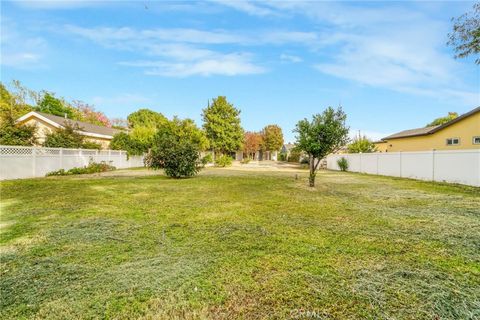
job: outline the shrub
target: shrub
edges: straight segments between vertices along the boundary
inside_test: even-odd
[[[215,161],[215,165],[219,167],[226,167],[232,165],[233,160],[230,156],[226,155],[220,155]]]
[[[201,160],[202,165],[204,166],[209,163],[212,163],[213,161],[213,159],[212,154],[208,153],[210,154],[206,154]]]
[[[300,161],[301,164],[309,164],[309,159],[305,157],[303,157]]]
[[[287,161],[287,153],[285,152],[280,152],[278,158],[279,161]]]
[[[196,175],[201,167],[198,166],[200,155],[199,157],[200,146],[187,136],[180,138],[183,133],[182,128],[178,123],[172,121],[167,125],[159,129],[155,137],[155,141],[148,160],[149,166],[155,169],[163,168],[167,176],[174,178],[190,177]]]
[[[300,161],[301,151],[294,149],[292,149],[289,156],[288,155],[287,161],[290,162],[294,162],[298,163]]]
[[[2,119],[0,126],[0,145],[7,145],[30,146],[35,145],[37,141],[36,132],[36,126],[24,125],[15,125],[15,119],[9,115],[6,119]]]
[[[66,123],[63,129],[59,129],[56,131],[47,134],[45,140],[43,144],[45,147],[68,148],[82,148],[84,141],[84,136],[79,133],[80,129],[78,125],[74,125],[72,124]]]
[[[114,166],[110,165],[103,161],[99,163],[91,162],[90,162],[88,166],[82,167],[75,167],[71,169],[67,170],[62,169],[55,171],[50,172],[45,175],[47,176],[61,176],[65,175],[86,174],[90,174],[94,173],[112,171],[116,169]]]
[[[244,158],[241,160],[241,164],[248,164],[251,160],[251,159],[247,157],[248,158]]]
[[[347,171],[349,166],[348,161],[345,157],[343,157],[339,159],[338,158],[337,163],[341,171]]]
[[[86,141],[82,144],[82,148],[87,149],[98,149],[98,150],[102,149],[101,144],[90,141]]]
[[[153,149],[151,160],[151,167],[156,169],[163,168],[167,176],[174,178],[190,177],[196,175],[199,169],[197,165],[199,158],[199,152],[195,145],[187,141],[181,141],[172,139],[171,141],[161,143]]]
[[[350,153],[368,153],[375,152],[376,150],[376,145],[365,136],[361,137],[359,136],[354,139],[352,143],[351,143],[347,146],[349,154]]]
[[[133,138],[128,134],[124,132],[121,132],[114,135],[112,140],[111,140],[109,148],[113,150],[122,150],[127,151],[128,155],[141,155],[148,151],[148,146],[146,146],[139,141]]]

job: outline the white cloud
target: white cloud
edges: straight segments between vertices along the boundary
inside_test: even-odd
[[[43,62],[43,57],[47,49],[47,43],[42,37],[26,35],[19,32],[17,24],[3,18],[1,22],[0,53],[0,65],[22,69],[33,69],[45,66]]]
[[[100,1],[96,0],[42,0],[13,0],[12,2],[23,8],[27,9],[42,10],[56,10],[75,9],[89,7],[96,7],[104,5],[110,3],[127,2],[123,0],[104,0]]]
[[[280,57],[281,60],[284,61],[294,63],[302,62],[303,61],[302,58],[301,58],[297,56],[286,54],[281,54]]]
[[[270,1],[259,2],[250,1],[235,1],[235,6],[228,1],[218,1],[220,3],[251,15],[259,15],[257,11],[263,9],[265,14],[273,16],[303,16],[319,27],[320,33],[301,33],[295,37],[293,32],[289,35],[307,48],[317,53],[320,61],[314,64],[314,68],[325,74],[353,81],[362,85],[385,88],[400,92],[435,97],[439,99],[460,100],[465,103],[476,104],[480,101],[480,95],[477,88],[472,88],[458,77],[461,64],[453,59],[449,52],[445,50],[446,35],[450,27],[449,22],[431,18],[423,10],[416,10],[415,4],[405,5],[397,3],[379,4],[372,6],[359,6],[353,2],[341,3],[314,1]],[[289,43],[286,34],[280,43]],[[269,43],[275,43],[272,36]]]
[[[143,68],[146,74],[176,77],[223,75],[230,76],[238,75],[257,74],[266,72],[265,68],[254,63],[254,56],[248,52],[240,51],[224,52],[213,47],[214,45],[235,44],[243,46],[250,45],[263,45],[267,43],[278,44],[283,42],[308,41],[313,38],[311,33],[297,32],[266,32],[262,35],[258,34],[251,37],[245,34],[229,33],[221,30],[209,31],[190,29],[148,29],[138,30],[130,28],[84,28],[76,26],[68,25],[64,29],[71,34],[77,35],[99,44],[107,48],[133,52],[150,58],[119,62],[119,65]],[[208,44],[210,49],[205,48]]]
[[[175,77],[185,77],[197,75],[205,76],[220,75],[233,76],[237,75],[258,74],[267,71],[262,67],[260,67],[250,62],[250,56],[247,54],[213,54],[209,57],[192,61],[155,61],[144,61],[120,62],[121,65],[144,68],[146,75],[157,75]]]
[[[64,30],[69,33],[89,39],[105,46],[111,47],[126,48],[130,43],[140,44],[144,47],[178,43],[185,44],[193,44],[214,45],[233,44],[245,46],[260,46],[270,44],[278,45],[295,43],[302,44],[309,44],[320,40],[318,36],[315,32],[308,32],[284,30],[267,31],[263,30],[247,31],[237,32],[218,29],[209,31],[187,28],[165,28],[143,29],[139,30],[127,27],[114,28],[104,27],[88,28],[71,25],[65,25]],[[128,40],[127,44],[123,43]]]
[[[226,0],[209,0],[212,2],[220,4],[248,14],[256,16],[260,16],[277,15],[275,11],[265,6],[259,5],[259,2],[248,1]]]

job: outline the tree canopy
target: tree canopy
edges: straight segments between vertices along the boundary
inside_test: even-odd
[[[469,56],[477,56],[480,52],[480,2],[473,5],[472,11],[464,14],[457,18],[452,18],[453,28],[452,32],[448,34],[449,41],[446,43],[452,47],[456,53],[455,58],[465,58]],[[475,61],[476,64],[480,64],[480,59],[478,56]]]
[[[0,83],[0,124],[4,121],[9,121],[11,118],[15,120],[21,116],[31,111],[32,107],[26,103],[21,98],[21,97],[13,93],[9,92],[3,83]]]
[[[127,117],[128,124],[130,128],[143,127],[158,128],[164,125],[168,120],[163,114],[147,109],[140,109],[132,113]]]
[[[244,133],[243,150],[244,153],[246,153],[248,158],[254,158],[255,153],[260,150],[260,147],[263,141],[262,134],[257,132],[249,132],[249,131]]]
[[[297,133],[297,140],[296,144],[298,148],[308,154],[309,158],[309,166],[310,170],[309,179],[309,183],[312,188],[315,184],[315,178],[319,163],[326,156],[331,153],[336,151],[341,147],[347,144],[349,128],[345,125],[346,115],[341,108],[335,109],[329,107],[321,114],[317,114],[313,116],[311,121],[304,119],[298,122],[294,131]]]
[[[65,101],[55,97],[53,93],[46,92],[42,99],[35,108],[35,110],[42,112],[51,114],[63,117],[65,116],[69,119],[73,119],[77,120],[78,116],[77,112],[71,107],[67,105]]]
[[[454,119],[458,117],[458,113],[454,112],[449,112],[447,116],[441,117],[435,119],[431,122],[426,125],[426,127],[433,126],[441,125]]]
[[[263,139],[262,148],[267,151],[279,151],[282,147],[284,142],[282,129],[277,125],[267,125],[262,131],[262,137]]]
[[[203,127],[212,149],[223,153],[234,152],[241,149],[243,140],[243,131],[240,120],[240,110],[236,109],[224,96],[220,96],[212,100],[214,101],[203,110]]]
[[[350,153],[369,153],[374,152],[376,151],[376,147],[374,143],[369,139],[365,136],[358,136],[347,146],[349,154]]]

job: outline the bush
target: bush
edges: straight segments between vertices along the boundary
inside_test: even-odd
[[[303,157],[300,161],[301,164],[309,164],[309,159],[304,157],[304,159]]]
[[[15,119],[9,115],[8,115],[6,119],[2,119],[0,126],[0,144],[3,145],[31,146],[37,144],[36,130],[36,126],[24,125],[15,125]]]
[[[75,125],[67,123],[64,125],[64,129],[59,129],[53,132],[47,134],[45,140],[43,144],[44,147],[63,148],[82,148],[84,141],[84,136],[79,133],[80,129],[78,125]]]
[[[278,158],[279,161],[287,161],[287,153],[285,152],[280,152]]]
[[[75,167],[69,170],[60,169],[60,170],[50,172],[45,175],[47,176],[61,176],[65,175],[86,174],[90,174],[94,173],[112,171],[116,169],[115,167],[108,164],[103,161],[99,163],[90,162],[88,166],[82,167]]]
[[[232,165],[233,160],[230,156],[226,155],[220,155],[215,161],[215,165],[219,167],[226,167]]]
[[[292,149],[289,156],[288,155],[287,161],[289,162],[293,162],[298,163],[300,161],[301,151],[294,149]]]
[[[199,158],[199,151],[195,145],[187,141],[172,140],[168,142],[161,143],[153,149],[151,161],[151,167],[156,169],[163,168],[167,176],[174,178],[190,177],[196,175],[199,169],[197,165]]]
[[[148,151],[148,146],[146,146],[137,140],[133,138],[128,134],[124,132],[121,132],[114,135],[112,140],[111,140],[109,148],[113,150],[122,150],[127,151],[128,155],[141,155]]]
[[[248,164],[251,160],[251,159],[247,157],[248,158],[244,158],[241,160],[241,164]]]
[[[205,155],[201,160],[201,164],[204,166],[208,164],[213,162],[213,159],[212,154],[208,153],[210,154]]]
[[[190,177],[196,175],[200,168],[198,165],[200,158],[199,154],[200,150],[199,145],[187,137],[180,139],[181,129],[178,124],[174,122],[170,122],[167,126],[160,128],[155,137],[155,142],[148,159],[149,166],[155,169],[163,168],[167,176],[174,178]]]
[[[87,149],[95,149],[99,150],[103,148],[102,147],[101,144],[90,141],[86,141],[82,144],[82,148]]]
[[[338,158],[337,163],[341,171],[347,171],[349,166],[348,161],[345,157],[343,157],[339,159]]]

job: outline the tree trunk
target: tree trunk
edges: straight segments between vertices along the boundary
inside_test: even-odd
[[[310,187],[314,187],[315,185],[315,178],[316,172],[315,163],[314,165],[315,160],[313,156],[310,156],[309,161],[309,166],[310,170],[309,177],[309,185]]]

